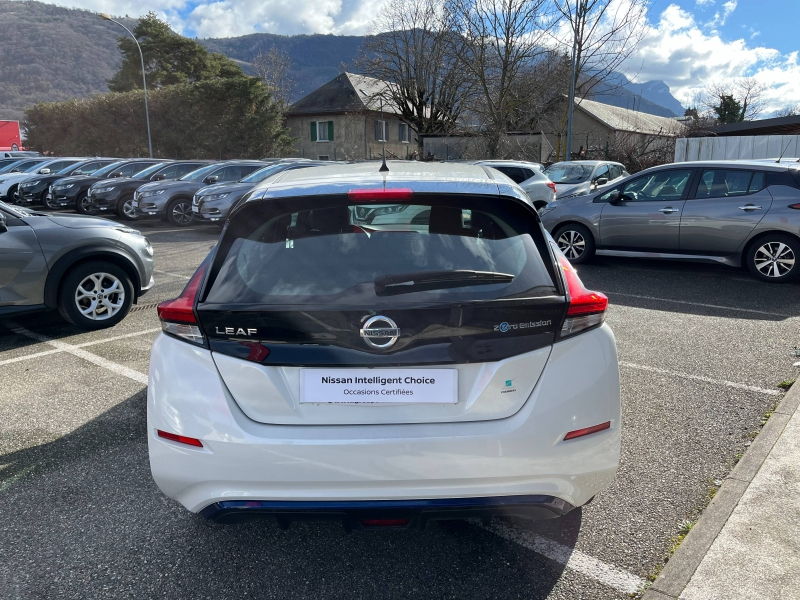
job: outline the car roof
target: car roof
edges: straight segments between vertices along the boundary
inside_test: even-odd
[[[505,160],[493,159],[491,160],[481,160],[473,162],[477,165],[494,166],[508,166],[533,167],[542,167],[541,163],[531,161],[513,160]]]
[[[336,194],[344,194],[353,189],[386,188],[404,188],[421,193],[458,193],[513,196],[530,204],[527,195],[503,175],[490,168],[472,164],[411,161],[387,161],[388,172],[379,172],[382,163],[375,161],[350,164],[335,164],[310,168],[287,169],[263,186],[257,186],[262,192],[253,194],[248,202],[266,198]]]
[[[756,167],[760,169],[765,168],[778,171],[782,171],[792,167],[791,163],[787,164],[783,162],[779,163],[774,162],[776,159],[769,160],[761,159],[747,159],[745,160],[717,160],[695,161],[683,161],[661,165],[653,168],[665,168],[679,166],[719,168],[721,167],[738,168]],[[800,164],[795,164],[796,168],[800,168]]]
[[[623,164],[615,161],[605,160],[580,160],[578,161],[561,161],[554,163],[550,166],[566,164],[571,164],[592,166],[596,166],[600,164],[611,164],[618,165],[624,167]]]

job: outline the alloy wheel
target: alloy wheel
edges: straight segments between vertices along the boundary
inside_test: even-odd
[[[129,220],[137,220],[138,216],[133,206],[133,198],[131,197],[123,202],[121,209],[123,216]]]
[[[556,241],[559,248],[565,255],[569,259],[577,259],[585,252],[586,242],[582,234],[572,229],[563,231]]]
[[[76,289],[74,299],[79,311],[84,317],[96,321],[106,320],[112,317],[121,310],[125,302],[125,290],[121,281],[112,274],[102,272],[89,275],[83,279]]]
[[[175,222],[180,225],[187,225],[192,221],[193,217],[191,210],[191,204],[186,202],[179,202],[172,207],[171,213]]]
[[[756,250],[753,261],[756,268],[764,277],[775,278],[782,277],[789,273],[794,267],[796,257],[791,247],[782,242],[769,242],[762,245]]]

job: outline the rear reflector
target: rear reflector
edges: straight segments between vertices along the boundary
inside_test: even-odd
[[[197,323],[194,306],[199,287],[208,264],[204,262],[196,271],[182,292],[177,298],[160,303],[157,308],[158,315],[164,332],[198,345],[203,345],[204,339],[202,332]]]
[[[796,209],[800,210],[800,203],[796,203],[794,204],[788,205],[788,208],[792,209]]]
[[[568,440],[573,439],[591,434],[608,429],[610,429],[611,423],[612,422],[608,421],[607,422],[590,427],[576,430],[570,432],[565,435],[564,440]]]
[[[198,439],[179,435],[167,432],[160,430],[156,430],[159,437],[172,441],[196,447],[203,447],[202,442]]]
[[[348,192],[349,199],[355,202],[374,201],[405,201],[410,200],[413,196],[413,190],[405,188],[367,188],[365,189],[353,189]]]
[[[409,525],[411,519],[364,519],[359,522],[365,527],[404,527]]]

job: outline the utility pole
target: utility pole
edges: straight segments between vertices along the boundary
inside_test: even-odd
[[[140,54],[142,74],[143,83],[144,97],[146,120],[148,141],[149,153],[149,157],[153,158],[152,142],[151,137],[148,102],[145,74],[145,68],[142,51],[136,36],[126,27],[121,23],[113,19],[107,13],[100,13],[99,17],[104,20],[112,22],[123,28],[133,39],[136,44]]]

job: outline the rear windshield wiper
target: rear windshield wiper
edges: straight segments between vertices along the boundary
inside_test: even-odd
[[[399,274],[390,274],[374,279],[375,292],[377,296],[393,295],[420,291],[477,285],[508,283],[513,282],[514,276],[505,273],[470,270],[451,270],[447,271],[428,271]]]

